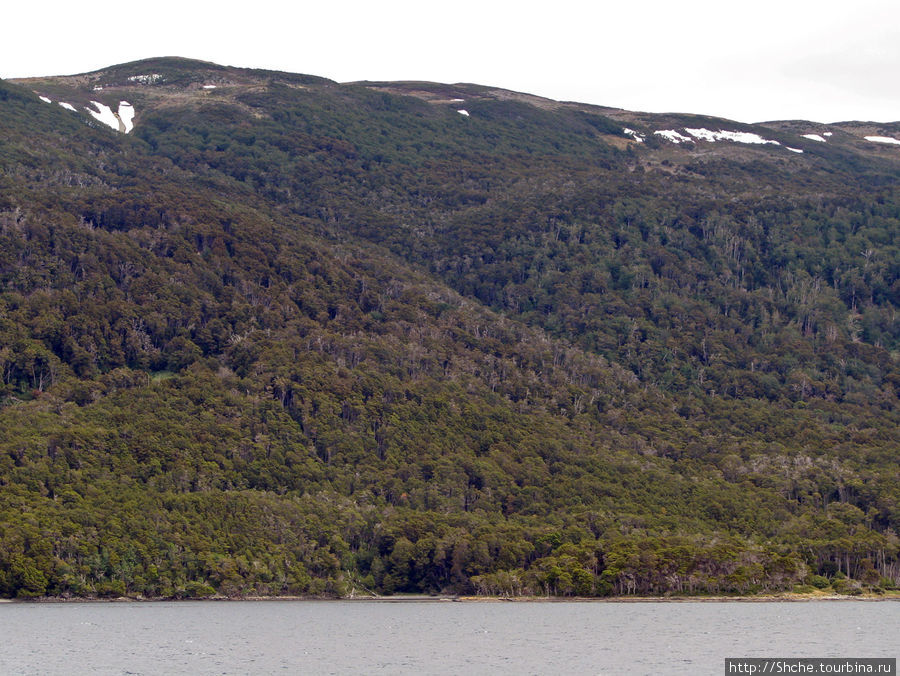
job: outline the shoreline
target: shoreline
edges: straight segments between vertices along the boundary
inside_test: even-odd
[[[692,603],[718,603],[737,602],[741,603],[830,602],[862,601],[869,602],[881,602],[900,601],[900,590],[881,594],[842,595],[825,593],[790,593],[749,596],[666,596],[572,597],[537,597],[533,596],[505,597],[466,595],[461,596],[443,595],[438,596],[418,595],[325,597],[307,596],[244,596],[236,597],[214,596],[201,598],[145,597],[121,597],[109,598],[87,597],[45,597],[29,599],[0,599],[0,603],[24,604],[116,603],[203,602],[225,603],[234,602],[348,602],[371,603],[432,603],[451,602],[474,603]]]

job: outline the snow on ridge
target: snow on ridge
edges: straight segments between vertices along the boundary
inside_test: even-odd
[[[46,103],[52,103],[51,99],[45,96],[42,95],[38,97],[42,101]]]
[[[865,136],[864,138],[869,141],[872,142],[891,144],[895,144],[900,145],[900,140],[891,137],[877,136]]]
[[[805,134],[801,137],[812,140],[825,143],[827,140],[820,135],[816,134],[809,133],[811,134]],[[830,135],[830,133],[826,133],[826,135]]]
[[[684,128],[688,133],[696,138],[712,142],[716,141],[718,139],[718,135],[714,132],[708,130],[704,128],[699,128],[695,129],[689,128]]]
[[[729,140],[735,142],[750,144],[765,144],[782,145],[777,141],[765,139],[757,134],[749,132],[740,132],[720,130],[715,132],[704,128],[684,128],[688,133],[696,138],[712,142],[719,140]]]
[[[466,117],[470,117],[470,115],[468,111],[464,109],[459,109],[461,110],[457,110],[458,113]]]
[[[786,146],[785,146],[787,150],[793,152],[802,154],[804,152],[802,149],[798,149]]]
[[[135,113],[134,108],[128,101],[120,101],[118,111],[118,115],[126,134],[133,130],[134,127],[133,120]]]
[[[64,102],[59,102],[59,105],[68,110],[72,111],[76,111],[76,108],[72,105],[68,103]]]
[[[634,130],[628,128],[624,128],[623,133],[627,135],[632,137],[636,142],[640,143],[644,143],[644,137],[638,132]]]
[[[154,73],[152,74],[144,74],[131,76],[127,79],[131,82],[147,85],[155,84],[164,78],[161,74]]]
[[[674,130],[659,130],[654,132],[655,135],[659,135],[673,143],[678,144],[684,142],[693,142],[693,139],[688,136],[685,136]]]

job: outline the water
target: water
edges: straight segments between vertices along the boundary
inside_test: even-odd
[[[900,649],[900,603],[855,601],[792,603],[786,602],[747,603],[735,602],[630,603],[378,602],[265,601],[261,602],[203,602],[0,604],[0,673],[5,674],[702,674],[724,674],[725,657],[897,657]]]

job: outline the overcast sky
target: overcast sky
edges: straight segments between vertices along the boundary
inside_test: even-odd
[[[561,0],[537,3],[460,0],[433,4],[424,0],[386,0],[382,2],[278,2],[258,0],[236,4],[165,0],[137,3],[90,4],[51,2],[9,2],[2,12],[4,29],[0,45],[0,78],[79,73],[142,58],[177,55],[230,65],[267,68],[318,75],[338,80],[427,80],[443,82],[475,82],[554,98],[654,112],[690,112],[717,115],[747,122],[799,118],[824,122],[852,120],[900,121],[900,2],[896,0],[856,0],[852,2],[773,0],[737,3],[708,0],[601,2]]]

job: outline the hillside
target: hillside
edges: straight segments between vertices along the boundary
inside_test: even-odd
[[[850,593],[900,584],[898,452],[900,448],[900,226],[900,124],[784,122],[749,125],[695,115],[652,115],[548,100],[489,87],[416,82],[339,84],[323,78],[161,57],[80,75],[0,82],[0,536],[0,595],[177,596],[439,592],[509,594],[749,593],[812,584]]]

